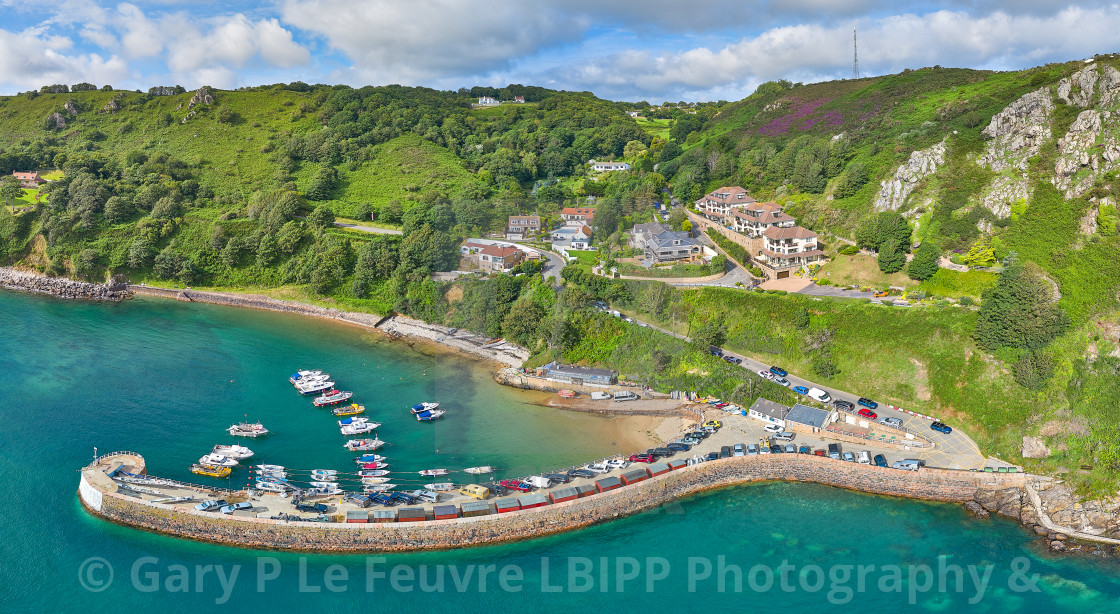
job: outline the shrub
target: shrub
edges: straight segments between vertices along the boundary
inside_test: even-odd
[[[966,295],[959,298],[959,303],[963,306],[971,306],[976,303],[974,298]]]
[[[839,254],[844,255],[853,255],[858,254],[860,250],[858,246],[852,245],[847,245],[839,250]]]

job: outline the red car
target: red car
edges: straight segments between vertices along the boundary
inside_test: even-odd
[[[653,463],[655,460],[654,456],[650,454],[634,454],[629,457],[629,462],[634,462]]]
[[[860,416],[870,420],[873,420],[877,418],[877,414],[871,410],[866,408],[862,408],[857,412]]]
[[[506,488],[522,492],[529,492],[533,489],[530,484],[516,480],[503,480],[499,483]]]
[[[814,450],[813,454],[819,456],[826,456],[826,454],[825,450],[821,449],[818,449]]]

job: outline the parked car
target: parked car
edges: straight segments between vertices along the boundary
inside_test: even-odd
[[[835,443],[829,443],[828,446],[828,453],[829,457],[837,460],[841,459],[840,450],[840,445]]]
[[[903,460],[896,461],[892,464],[892,468],[905,470],[916,471],[922,466],[922,461],[915,459],[905,459]]]
[[[558,473],[556,474],[548,474],[545,476],[554,482],[559,483],[570,483],[574,477],[566,473]]]
[[[607,460],[605,464],[609,467],[613,469],[622,469],[626,468],[630,464],[626,460],[619,458]]]
[[[742,359],[740,358],[728,355],[724,355],[722,359],[730,363],[738,365],[742,363]]]
[[[808,388],[807,396],[823,404],[831,403],[831,396],[825,391],[816,387]]]
[[[894,417],[885,417],[880,420],[882,424],[898,428],[903,428],[903,422],[900,418]]]
[[[853,453],[848,451],[847,451],[843,453],[843,460],[849,462],[855,462],[855,457]]]
[[[808,387],[797,385],[799,386],[793,386],[792,389],[796,393],[804,395],[808,393]]]
[[[717,460],[720,458],[720,453],[715,451],[714,451],[707,453],[706,460],[710,461]]]
[[[701,442],[701,439],[692,437],[690,436],[686,436],[681,439],[681,443],[689,446],[689,447],[697,445]]]
[[[774,424],[769,424],[764,427],[765,431],[769,433],[779,433],[784,430],[781,426]]]
[[[801,454],[811,455],[812,451],[811,447],[807,446],[800,446],[798,452]]]
[[[952,432],[952,428],[946,425],[939,421],[934,421],[930,426],[931,429],[940,432],[944,434],[949,434]]]
[[[705,427],[709,427],[713,428],[718,429],[722,427],[722,422],[718,420],[709,420],[704,422],[702,426]]]
[[[761,370],[756,373],[764,379],[769,380],[774,380],[774,374],[766,370]]]
[[[769,369],[770,372],[779,377],[785,377],[789,373],[784,369],[777,366],[771,366]]]
[[[792,444],[786,444],[783,449],[783,452],[793,454],[797,453],[797,447]]]
[[[600,474],[608,472],[612,469],[605,464],[601,463],[597,463],[595,464],[591,464],[584,467],[587,470],[596,474]]]
[[[752,444],[747,444],[746,453],[749,456],[759,455],[759,448],[758,444]]]
[[[723,355],[723,351],[719,348],[714,346],[709,346],[708,353],[714,356],[719,357]]]
[[[323,514],[327,513],[329,509],[327,505],[322,503],[300,503],[295,505],[295,509],[301,512],[305,512]]]
[[[651,463],[655,462],[654,456],[650,454],[634,454],[629,457],[629,462],[636,462]]]
[[[228,505],[227,501],[219,499],[221,500],[208,500],[195,505],[195,509],[198,511],[211,511],[216,510]]]
[[[776,454],[783,453],[783,450],[781,446],[777,444],[772,444],[770,448],[771,453]]]
[[[719,430],[715,427],[711,426],[701,426],[698,431],[706,433],[709,435],[716,433]]]
[[[774,434],[774,439],[781,441],[792,441],[796,434],[787,431],[783,431],[778,433]]]
[[[861,450],[858,455],[857,459],[860,464],[871,464],[871,457],[870,453],[866,450]]]
[[[875,465],[881,467],[887,467],[888,465],[887,461],[884,455],[880,454],[875,455],[873,460]]]
[[[722,458],[729,458],[732,454],[732,450],[731,446],[722,446],[720,450],[719,457]]]
[[[253,505],[248,502],[240,502],[232,504],[221,507],[219,511],[224,514],[232,514],[236,511],[243,510],[252,509]]]
[[[677,452],[671,448],[665,447],[657,447],[659,448],[654,448],[647,451],[648,454],[651,454],[657,457],[669,457],[674,455]]]
[[[877,418],[877,414],[869,409],[865,408],[861,408],[858,412],[860,416],[869,420],[874,420]]]
[[[848,401],[840,400],[833,401],[833,406],[838,409],[846,411],[850,411],[854,410],[855,406],[854,404]]]
[[[531,484],[518,480],[509,479],[500,481],[501,486],[508,489],[523,492],[530,492],[533,488]]]
[[[585,469],[574,469],[567,472],[568,475],[574,478],[586,478],[588,479],[595,478],[597,474],[594,473]]]
[[[857,404],[864,407],[874,410],[878,408],[878,403],[872,400],[865,398],[861,397],[857,400]]]
[[[888,296],[889,292],[884,290],[885,291],[880,291],[873,294],[874,298],[880,298]]]
[[[773,381],[779,385],[786,387],[790,387],[791,383],[783,377],[775,376],[772,381]]]
[[[676,451],[689,451],[691,448],[691,444],[682,441],[680,442],[670,442],[665,446]]]
[[[702,430],[698,430],[689,434],[695,438],[705,439],[712,433]]]
[[[813,452],[814,455],[819,456],[826,456],[826,451],[823,449],[815,449]]]

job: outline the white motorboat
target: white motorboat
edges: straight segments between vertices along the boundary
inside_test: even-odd
[[[360,477],[381,477],[389,475],[391,472],[387,470],[360,470],[357,475]]]
[[[420,476],[425,477],[431,477],[447,475],[449,470],[445,469],[430,469],[418,472]]]
[[[494,473],[495,469],[491,466],[478,466],[476,467],[469,467],[463,470],[466,473],[475,475],[486,474]]]
[[[423,402],[415,405],[410,408],[410,411],[414,414],[418,414],[425,411],[430,411],[435,409],[439,407],[440,403],[436,402]]]
[[[355,417],[350,417],[339,420],[337,422],[340,427],[350,425],[365,423],[369,422],[368,418],[360,416],[353,416]]]
[[[372,463],[377,462],[381,462],[387,460],[387,457],[381,455],[375,454],[364,454],[355,458],[355,462],[358,464]]]
[[[389,477],[361,477],[362,484],[366,485],[373,484],[382,484],[390,482],[391,478]]]
[[[385,442],[376,437],[373,439],[362,439],[350,440],[343,446],[350,451],[372,451],[378,449],[383,446]]]
[[[440,417],[445,414],[444,410],[435,409],[433,410],[425,410],[415,414],[418,421],[432,421]]]
[[[281,493],[288,492],[292,487],[284,483],[268,481],[258,481],[255,485],[255,489],[267,492]]]
[[[385,492],[391,490],[397,486],[394,484],[385,483],[385,484],[364,485],[363,491],[367,493],[374,493]]]
[[[342,435],[350,436],[363,434],[371,432],[376,428],[375,424],[365,423],[360,423],[356,424],[346,425],[339,428]]]
[[[234,444],[232,445],[216,445],[212,450],[212,454],[217,454],[239,460],[243,460],[254,456],[254,452],[250,448]]]
[[[316,373],[304,372],[294,374],[288,379],[294,386],[299,385],[306,385],[313,382],[330,380],[330,375],[320,372]],[[307,373],[305,375],[300,373]]]
[[[252,467],[259,472],[283,472],[287,469],[284,466],[272,464],[259,464]]]
[[[238,465],[238,461],[234,459],[218,454],[210,453],[200,458],[198,462],[201,465],[206,465],[224,467],[233,467]]]
[[[337,481],[338,477],[337,476],[338,472],[335,470],[327,470],[318,469],[310,471],[310,475],[311,479],[325,481]]]
[[[227,430],[230,435],[239,436],[256,437],[270,433],[261,423],[240,423],[230,426]]]
[[[314,394],[333,389],[335,385],[335,382],[328,380],[320,380],[316,381],[308,382],[305,384],[296,383],[295,387],[297,391],[304,395]]]
[[[454,490],[454,484],[449,482],[442,483],[438,483],[426,484],[424,486],[425,489],[437,492],[446,492]]]
[[[333,482],[325,481],[313,481],[309,484],[315,488],[339,488],[338,485]]]

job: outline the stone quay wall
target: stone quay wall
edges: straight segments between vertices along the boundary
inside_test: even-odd
[[[106,491],[98,503],[89,498],[85,472],[78,492],[89,511],[113,522],[185,538],[252,548],[311,551],[380,552],[449,549],[527,539],[572,530],[636,513],[694,493],[751,482],[773,480],[812,482],[877,494],[953,502],[972,502],[979,491],[1018,489],[1023,486],[1025,474],[989,474],[924,468],[917,473],[841,462],[815,456],[793,455],[728,458],[688,467],[612,491],[554,505],[498,515],[409,523],[363,524],[299,522],[219,515],[171,508]]]
[[[121,301],[131,296],[124,285],[97,284],[47,276],[0,266],[0,287],[8,289],[50,295],[68,299],[108,301]]]

